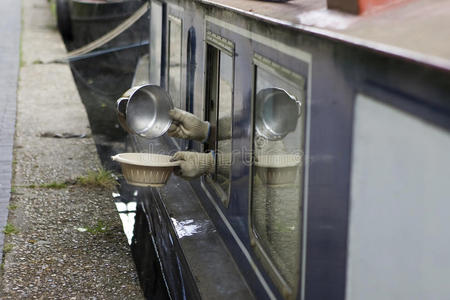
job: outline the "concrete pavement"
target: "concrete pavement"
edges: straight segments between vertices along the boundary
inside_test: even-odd
[[[13,183],[14,191],[9,202],[8,229],[4,244],[4,257],[0,275],[0,299],[142,299],[142,293],[139,286],[133,261],[110,190],[92,185],[84,186],[76,183],[75,179],[101,167],[94,141],[90,136],[89,122],[77,91],[68,64],[39,64],[38,62],[65,55],[65,49],[57,30],[47,0],[23,0],[22,57],[23,63],[20,69],[19,87],[17,91],[17,118],[14,146]],[[15,85],[10,83],[11,94],[1,100],[2,123],[15,107],[11,99],[16,99]],[[17,0],[2,0],[0,11],[12,15]],[[66,133],[87,134],[88,138],[53,138],[51,133],[60,134]],[[14,126],[2,130],[2,134],[12,136]],[[12,140],[8,140],[8,151],[13,145]],[[2,170],[9,179],[11,173]],[[11,159],[11,153],[7,152],[6,158]],[[9,63],[7,58],[2,63]],[[20,8],[18,17],[20,23]]]

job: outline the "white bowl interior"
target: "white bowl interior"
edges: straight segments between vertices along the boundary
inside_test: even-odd
[[[169,167],[178,166],[181,162],[170,162],[171,156],[167,155],[160,154],[146,153],[122,153],[112,157],[113,160],[121,163],[125,163],[131,165],[143,166],[152,167]]]
[[[113,160],[121,163],[123,175],[129,184],[140,186],[148,186],[159,187],[164,186],[171,174],[174,167],[179,165],[181,162],[170,162],[171,156],[158,154],[138,153],[123,153],[112,157]]]

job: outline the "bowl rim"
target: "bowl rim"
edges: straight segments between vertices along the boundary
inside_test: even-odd
[[[148,156],[159,157],[166,157],[170,160],[171,156],[162,154],[146,153],[121,153],[110,157],[113,160],[122,163],[130,165],[148,167],[170,167],[179,166],[181,162],[179,161],[175,161],[173,162],[169,161],[163,162],[165,161],[153,161],[142,159],[142,161],[129,156],[145,157],[144,156],[150,157]]]
[[[301,162],[296,159],[298,156],[293,154],[277,154],[275,155],[259,155],[257,156],[258,160],[255,161],[255,165],[256,167],[265,168],[272,168],[276,169],[278,168],[297,167],[300,163]],[[284,162],[275,164],[274,162],[268,161],[267,160],[271,158],[273,158],[271,159],[279,158]],[[286,159],[290,159],[289,158],[293,160],[291,161],[286,161]],[[260,160],[263,159],[263,161]]]

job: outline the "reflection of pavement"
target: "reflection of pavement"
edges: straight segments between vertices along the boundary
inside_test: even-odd
[[[3,250],[3,229],[6,224],[8,213],[8,207],[11,189],[12,161],[12,150],[14,138],[14,134],[16,110],[16,95],[18,74],[19,62],[19,51],[21,14],[20,1],[14,0],[2,0],[0,3],[0,42],[0,81],[0,180],[0,258]]]

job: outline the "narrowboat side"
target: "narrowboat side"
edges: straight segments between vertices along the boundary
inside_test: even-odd
[[[173,175],[165,187],[139,189],[140,201],[138,208],[146,217],[154,249],[159,257],[167,291],[172,299],[361,299],[398,298],[419,299],[425,297],[443,299],[450,294],[448,285],[432,276],[444,278],[448,275],[448,259],[438,263],[432,258],[449,248],[438,236],[445,236],[449,170],[450,162],[446,154],[450,148],[450,64],[445,55],[450,47],[432,36],[422,37],[429,45],[416,45],[407,38],[415,28],[408,22],[428,1],[413,1],[368,17],[340,16],[339,22],[319,28],[313,14],[337,18],[330,12],[322,12],[322,6],[312,1],[293,1],[287,4],[271,3],[256,5],[254,1],[221,0],[217,1],[150,0],[150,17],[149,82],[164,87],[170,94],[176,107],[189,112],[219,128],[229,128],[229,137],[208,144],[165,137],[156,140],[130,139],[128,146],[135,151],[172,154],[184,150],[200,152],[213,150],[231,157],[232,164],[216,165],[216,173],[187,181]],[[281,90],[299,105],[294,126],[274,139],[262,131],[258,122],[261,96]],[[392,15],[403,16],[401,30],[383,33],[384,27],[370,31],[370,26],[384,25]],[[263,107],[263,115],[279,120],[290,118],[290,114],[272,102],[270,108]],[[133,248],[137,251],[145,236],[135,235]],[[425,31],[435,25],[421,19]],[[419,241],[428,243],[416,248]]]

